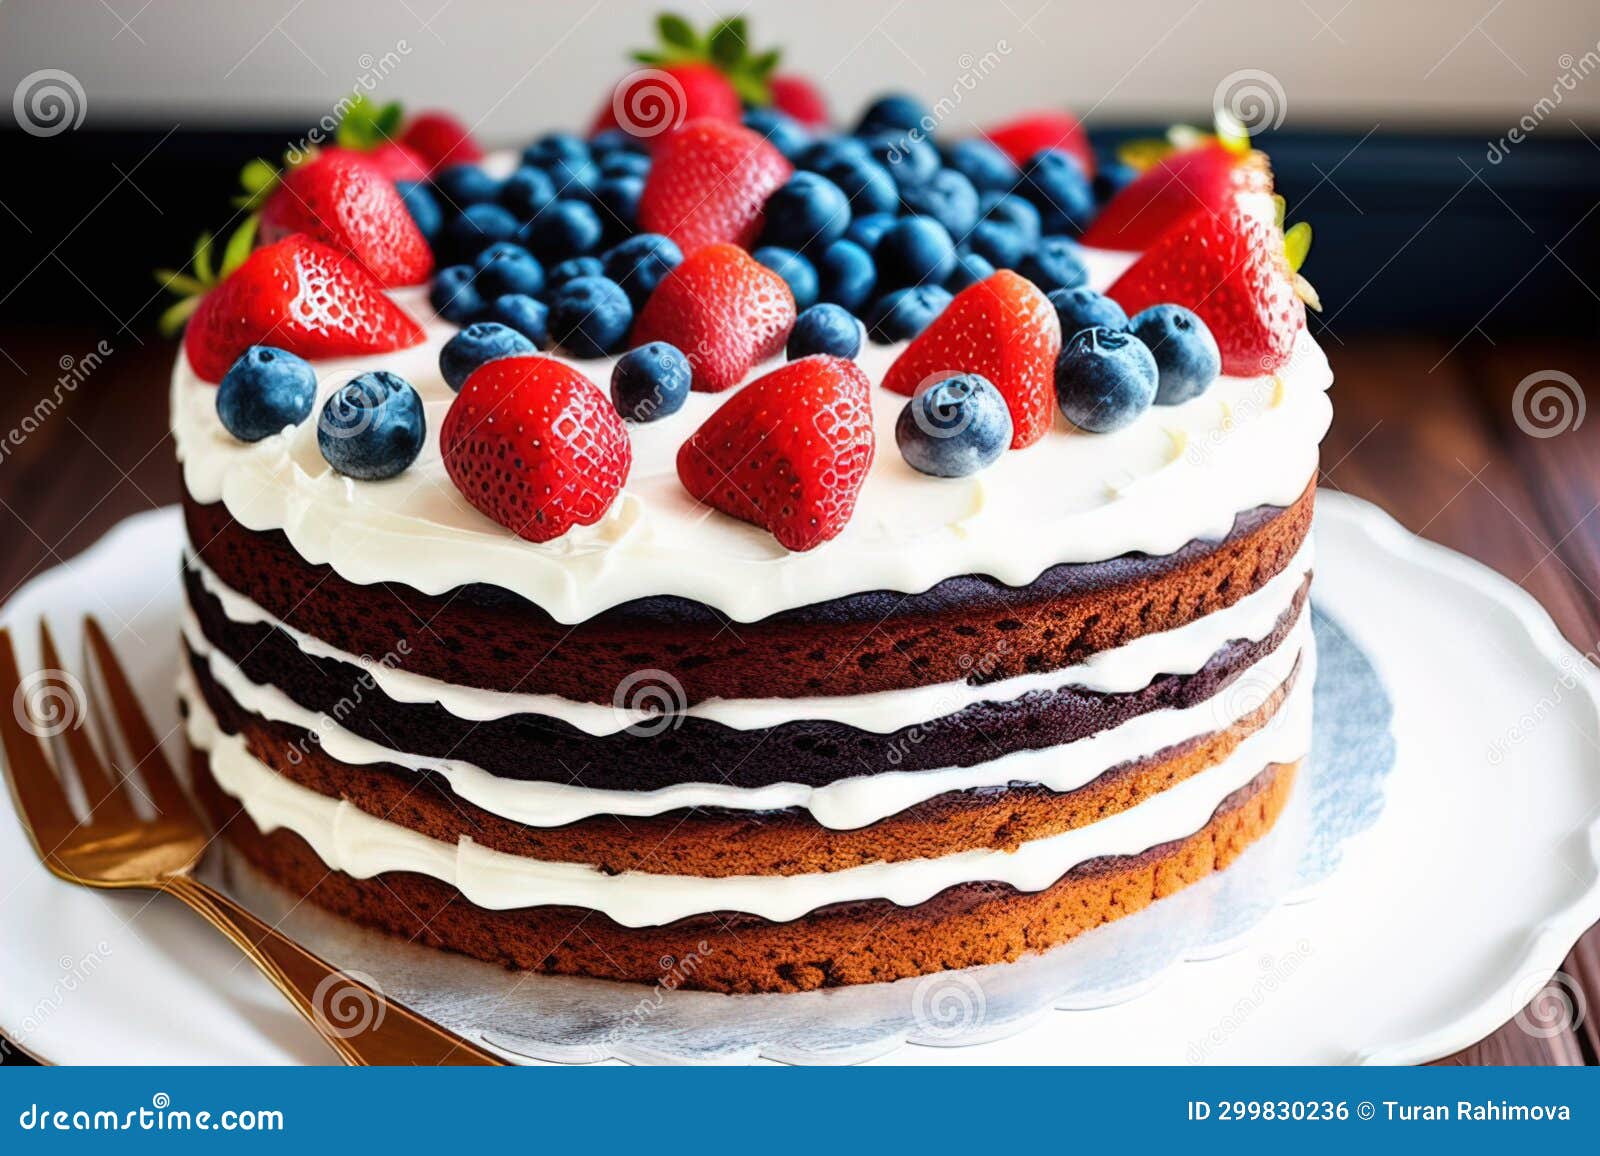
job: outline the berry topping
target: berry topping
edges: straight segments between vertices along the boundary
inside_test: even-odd
[[[230,434],[242,441],[255,442],[278,433],[305,420],[312,412],[318,383],[313,367],[302,358],[275,347],[259,345],[247,349],[224,375],[216,392],[216,409],[220,420]]]
[[[441,374],[451,389],[458,392],[474,370],[491,361],[506,357],[536,353],[535,344],[521,333],[505,325],[493,322],[478,322],[467,327],[456,334],[440,349],[439,364]]]
[[[856,136],[887,132],[901,133],[913,130],[926,131],[926,124],[933,123],[930,112],[922,102],[913,96],[901,93],[889,93],[875,99],[864,111],[855,129]]]
[[[1084,236],[1085,242],[1096,247],[1138,252],[1150,248],[1167,230],[1200,212],[1219,215],[1228,209],[1236,192],[1272,192],[1272,175],[1263,154],[1245,148],[1241,150],[1218,140],[1175,152],[1154,164],[1106,204]]]
[[[1078,235],[1094,216],[1095,204],[1091,182],[1079,162],[1064,152],[1054,149],[1046,149],[1030,157],[1022,168],[1022,180],[1017,191],[1039,210],[1045,233]]]
[[[532,355],[491,362],[470,377],[450,407],[441,428],[441,451],[448,474],[465,499],[481,513],[527,540],[539,543],[557,538],[576,525],[590,525],[600,520],[613,504],[629,472],[633,455],[622,419],[605,395],[581,373],[552,358]]]
[[[1046,236],[1039,241],[1033,252],[1022,261],[1017,269],[1022,275],[1046,292],[1064,288],[1073,288],[1086,285],[1089,279],[1088,268],[1084,260],[1082,248],[1076,241],[1064,236]]]
[[[919,285],[893,291],[878,298],[867,311],[866,321],[871,340],[880,344],[891,344],[912,339],[924,331],[951,304],[952,296],[944,287],[933,285]]]
[[[742,119],[744,126],[764,137],[787,159],[794,162],[811,143],[812,137],[799,122],[787,114],[775,108],[754,108],[746,110]]]
[[[628,351],[617,360],[611,379],[611,396],[613,404],[625,420],[643,423],[657,420],[681,409],[691,389],[693,372],[688,360],[680,350],[665,342],[652,342]]]
[[[817,354],[823,354],[846,359],[855,359],[859,354],[865,338],[865,329],[861,321],[841,306],[833,304],[821,304],[807,309],[800,314],[787,342],[786,354],[790,361]]]
[[[387,370],[360,374],[332,393],[322,408],[317,430],[318,446],[325,460],[340,474],[365,481],[377,481],[397,476],[417,458],[425,439],[426,423],[422,399],[408,382]]]
[[[1054,371],[1057,402],[1063,414],[1079,429],[1093,433],[1108,433],[1129,425],[1150,407],[1157,391],[1158,371],[1155,358],[1141,340],[1126,332],[1094,327],[1078,331],[1066,344]]]
[[[521,228],[521,239],[532,252],[544,262],[553,263],[590,252],[600,243],[604,228],[596,211],[588,204],[574,200],[558,200],[548,205]]]
[[[638,221],[645,230],[669,235],[687,255],[712,243],[729,242],[749,246],[761,232],[764,202],[792,175],[792,166],[767,140],[741,125],[698,119],[664,137],[656,147],[653,165],[639,205]]]
[[[937,221],[954,237],[965,237],[976,226],[980,213],[980,200],[978,192],[966,177],[952,168],[936,172],[926,183],[903,190],[901,196],[903,207],[908,214],[924,215]]]
[[[992,142],[981,138],[957,141],[946,149],[946,163],[948,167],[964,175],[979,192],[1009,193],[1020,179],[1020,171],[1016,162]]]
[[[1128,329],[1128,318],[1124,310],[1113,300],[1088,287],[1052,290],[1047,296],[1056,311],[1064,340],[1084,328],[1099,327],[1115,330]]]
[[[809,79],[793,74],[779,74],[771,77],[768,86],[774,108],[807,128],[823,128],[831,121],[826,101],[818,87]]]
[[[598,277],[606,275],[602,258],[587,255],[567,259],[553,266],[547,273],[546,297],[550,297],[565,284],[580,277]]]
[[[1013,424],[1012,448],[1023,448],[1039,440],[1050,429],[1053,373],[1061,345],[1061,332],[1054,308],[1041,290],[1014,272],[1003,270],[961,292],[937,320],[900,355],[886,376],[883,385],[894,392],[912,396],[924,382],[958,373],[977,373],[992,383],[1006,401]]]
[[[545,170],[528,165],[523,165],[514,171],[499,188],[498,201],[520,219],[526,220],[532,218],[557,199],[558,192],[554,181]]]
[[[1272,199],[1260,194],[1243,194],[1220,214],[1198,213],[1168,232],[1107,290],[1131,315],[1157,304],[1176,303],[1194,310],[1209,328],[1221,352],[1223,373],[1246,377],[1273,372],[1288,362],[1304,322],[1304,296],[1315,298],[1288,260],[1284,235],[1275,220]],[[1309,240],[1304,231],[1297,231],[1297,256],[1302,257]]]
[[[1160,373],[1155,404],[1174,405],[1187,401],[1205,392],[1221,372],[1221,355],[1217,342],[1204,322],[1196,313],[1181,306],[1168,304],[1153,306],[1138,313],[1127,324],[1127,328],[1151,350]]]
[[[498,204],[485,202],[469,205],[446,224],[441,237],[441,251],[453,260],[472,261],[484,250],[495,244],[512,241],[518,237],[521,224],[509,210]]]
[[[807,551],[840,534],[849,520],[874,455],[875,444],[868,379],[853,362],[821,355],[795,360],[750,384],[717,409],[681,448],[676,462],[680,479],[692,496],[731,516],[767,529],[790,551]]]
[[[652,232],[634,235],[606,252],[601,259],[604,274],[623,287],[636,309],[640,308],[668,273],[682,263],[683,253],[670,238]]]
[[[605,277],[583,276],[568,281],[556,290],[550,301],[548,321],[550,339],[564,350],[578,357],[599,357],[621,349],[633,323],[633,309],[626,293],[617,283]]]
[[[738,384],[755,364],[778,353],[792,328],[796,313],[794,298],[783,278],[754,260],[750,254],[734,245],[716,244],[696,250],[664,278],[639,315],[632,340],[636,345],[663,340],[686,352],[694,371],[695,390],[717,392]]]
[[[884,232],[873,251],[877,263],[880,288],[885,289],[924,284],[940,284],[949,276],[955,265],[955,247],[949,232],[937,221],[930,217],[912,216],[900,220]]]
[[[896,421],[895,438],[905,461],[919,472],[938,477],[966,477],[992,464],[1012,444],[1013,424],[1005,401],[995,386],[980,374],[961,374],[927,382],[905,406]]]
[[[410,118],[400,139],[403,144],[423,159],[430,174],[453,165],[477,162],[483,158],[483,151],[472,137],[469,129],[451,113],[440,111],[425,111]]]
[[[789,287],[794,299],[797,310],[806,310],[818,300],[819,282],[816,269],[808,259],[795,250],[773,246],[765,246],[754,251],[752,255],[756,260],[782,277]]]
[[[475,260],[475,283],[484,299],[493,299],[506,294],[538,295],[544,289],[545,275],[542,265],[525,249],[511,242],[498,242],[481,251]]]
[[[405,206],[419,232],[431,242],[443,225],[443,213],[430,187],[425,182],[411,181],[398,181],[395,186]]]
[[[489,316],[493,321],[519,332],[538,349],[545,349],[549,346],[548,306],[543,302],[525,294],[506,294],[496,299],[489,310]]]
[[[824,301],[837,304],[851,311],[858,311],[870,300],[876,287],[876,267],[871,256],[864,248],[850,240],[842,240],[830,245],[817,259],[819,296]]]
[[[765,225],[761,240],[764,245],[819,252],[843,237],[850,224],[851,212],[849,201],[837,185],[818,173],[801,171],[795,174],[769,197],[765,207]]]
[[[331,149],[283,173],[261,202],[260,238],[268,244],[299,232],[353,257],[384,286],[417,285],[427,280],[433,269],[433,254],[396,187],[364,154]]]
[[[1077,118],[1068,113],[1049,111],[1023,115],[987,130],[983,135],[1015,162],[1021,164],[1043,149],[1057,149],[1074,158],[1085,173],[1093,173],[1094,160],[1087,136]]]
[[[434,178],[434,183],[442,199],[450,206],[459,209],[472,204],[492,202],[499,196],[503,183],[486,172],[476,164],[461,164],[449,167],[437,173]]]
[[[441,317],[458,325],[468,324],[479,317],[488,307],[475,283],[476,270],[470,265],[454,265],[441,270],[435,277],[429,291],[429,302]]]
[[[945,284],[945,288],[954,294],[991,277],[996,271],[996,266],[987,258],[974,252],[962,252],[958,251],[957,264]]]

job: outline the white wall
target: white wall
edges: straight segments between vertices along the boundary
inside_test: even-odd
[[[790,65],[823,80],[838,110],[853,112],[868,95],[889,87],[905,87],[936,101],[970,78],[953,120],[981,122],[1031,104],[1065,104],[1104,123],[1187,115],[1209,108],[1219,79],[1239,70],[1262,70],[1278,80],[1289,126],[1331,123],[1396,128],[1445,124],[1501,131],[1556,89],[1563,99],[1539,131],[1569,133],[1600,121],[1600,54],[1600,7],[1594,0],[1030,0],[759,0],[744,5],[760,42],[787,45]],[[623,50],[646,41],[657,0],[364,0],[149,0],[60,0],[5,0],[0,5],[0,97],[38,68],[66,69],[83,85],[91,123],[106,125],[142,116],[195,124],[301,115],[312,120],[389,54],[392,67],[377,89],[382,97],[458,109],[491,141],[521,140],[540,128],[585,122],[625,68]],[[702,22],[739,5],[682,0],[674,6]]]

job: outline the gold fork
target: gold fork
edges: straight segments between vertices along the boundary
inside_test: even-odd
[[[35,720],[8,630],[0,629],[0,739],[4,749],[7,774],[22,824],[46,868],[62,879],[91,888],[157,890],[183,901],[234,943],[293,1004],[345,1063],[379,1065],[502,1065],[493,1054],[429,1021],[307,951],[192,874],[210,842],[208,830],[178,782],[101,628],[93,618],[85,617],[85,668],[92,649],[128,761],[129,775],[121,778],[100,756],[73,713],[42,726]],[[49,735],[62,776],[73,767],[89,811],[79,820],[39,735]],[[128,783],[135,768],[140,772],[153,816],[144,819],[134,807]],[[63,670],[48,625],[40,621],[41,656],[47,669]],[[108,756],[112,732],[103,711],[96,720]],[[78,709],[77,692],[69,685],[69,712]]]

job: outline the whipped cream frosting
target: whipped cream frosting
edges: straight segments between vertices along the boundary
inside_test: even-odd
[[[1293,630],[1273,651],[1240,673],[1212,698],[1189,707],[1146,712],[1106,730],[1057,747],[1017,751],[973,766],[860,775],[817,787],[785,782],[747,789],[723,783],[687,782],[649,791],[598,789],[571,783],[508,779],[463,760],[408,753],[357,735],[327,715],[302,707],[277,687],[257,683],[208,641],[192,611],[185,607],[180,623],[189,648],[206,660],[211,676],[240,707],[262,717],[315,732],[328,756],[351,765],[387,764],[440,774],[458,796],[494,814],[532,826],[554,827],[597,815],[648,816],[686,807],[719,807],[750,811],[797,807],[807,810],[818,823],[832,829],[860,828],[945,793],[1017,783],[1037,783],[1059,793],[1081,788],[1109,769],[1230,726],[1257,710],[1288,680],[1310,636],[1309,616],[1302,612]]]
[[[1050,691],[1069,686],[1100,693],[1126,693],[1142,688],[1159,674],[1192,675],[1229,641],[1258,641],[1268,635],[1311,571],[1314,551],[1309,534],[1294,559],[1278,574],[1235,604],[1169,631],[1146,635],[1070,666],[979,684],[957,681],[855,695],[712,699],[681,707],[675,715],[704,718],[738,730],[762,729],[796,721],[833,721],[881,735],[939,718],[980,702],[1009,701],[1031,691]],[[284,622],[227,584],[192,553],[187,564],[232,622],[270,626],[286,635],[304,654],[362,668],[382,692],[397,703],[437,704],[460,719],[479,722],[524,713],[559,719],[593,736],[612,734],[637,725],[659,725],[661,716],[642,707],[581,702],[546,693],[500,691],[457,684],[350,654]]]
[[[919,904],[955,884],[993,880],[1030,893],[1048,887],[1076,865],[1101,856],[1137,854],[1165,842],[1186,837],[1204,827],[1220,803],[1271,764],[1298,762],[1310,749],[1314,644],[1306,639],[1304,665],[1293,690],[1270,723],[1244,740],[1226,760],[1128,809],[1086,826],[1026,843],[1014,851],[973,850],[936,858],[873,863],[832,872],[779,876],[700,877],[629,872],[607,874],[589,865],[540,861],[485,848],[465,836],[453,845],[373,816],[343,800],[323,796],[280,776],[250,755],[242,736],[223,734],[185,669],[179,689],[188,707],[186,726],[191,744],[208,753],[211,771],[222,790],[236,799],[261,830],[289,829],[300,835],[329,867],[361,879],[392,871],[416,871],[455,886],[474,905],[494,911],[552,904],[599,910],[626,927],[662,925],[687,916],[718,911],[739,911],[782,922],[832,903],[879,898],[904,906]]]
[[[1152,408],[1126,429],[1100,436],[1076,432],[1061,417],[1046,438],[965,479],[934,479],[912,471],[897,451],[892,429],[906,399],[875,386],[872,399],[878,450],[851,521],[837,538],[809,552],[789,553],[767,533],[696,503],[677,481],[677,448],[730,394],[692,394],[680,412],[655,423],[629,426],[635,462],[624,490],[601,521],[540,545],[522,540],[470,507],[450,482],[440,456],[438,432],[453,395],[437,368],[438,349],[457,329],[433,316],[420,290],[408,290],[395,299],[425,323],[427,341],[411,349],[319,364],[319,403],[356,373],[385,368],[409,380],[424,398],[429,433],[419,460],[399,477],[383,482],[360,482],[335,474],[317,451],[314,419],[252,445],[232,439],[215,415],[214,386],[199,379],[180,352],[171,387],[172,427],[186,487],[199,503],[223,502],[239,524],[256,531],[282,530],[299,554],[360,585],[394,580],[435,595],[468,583],[487,582],[523,595],[564,623],[576,623],[630,599],[663,594],[692,598],[742,622],[835,597],[879,589],[917,593],[949,577],[977,573],[1023,586],[1057,563],[1099,561],[1132,551],[1164,555],[1196,538],[1221,538],[1239,512],[1264,504],[1287,505],[1300,495],[1316,470],[1317,448],[1331,418],[1327,359],[1305,332],[1290,363],[1271,376],[1220,379],[1203,395],[1180,406]],[[1089,251],[1092,284],[1106,287],[1131,259],[1125,254]],[[903,346],[867,346],[859,363],[871,381],[879,383]],[[606,391],[614,359],[570,362]]]

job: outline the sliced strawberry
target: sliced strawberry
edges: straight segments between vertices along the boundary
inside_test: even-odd
[[[590,135],[617,129],[651,144],[690,120],[709,120],[738,124],[743,110],[739,96],[726,76],[710,63],[692,62],[661,65],[637,70],[622,78],[611,91],[591,126]]]
[[[831,121],[829,110],[825,99],[816,85],[807,78],[793,74],[780,74],[772,77],[768,84],[773,106],[809,128],[825,128]]]
[[[1237,192],[1271,193],[1272,175],[1264,154],[1247,148],[1240,152],[1215,139],[1196,147],[1173,152],[1148,169],[1107,203],[1082,237],[1084,244],[1107,249],[1141,252],[1150,247],[1165,231],[1197,212],[1222,213]]]
[[[427,280],[433,269],[433,256],[395,187],[365,155],[342,148],[329,150],[285,172],[261,204],[261,238],[267,244],[299,232],[353,256],[384,286],[414,285]]]
[[[425,111],[411,118],[401,137],[401,143],[420,157],[426,176],[458,164],[475,163],[483,159],[485,154],[464,124],[450,113],[441,111]]]
[[[1287,362],[1306,318],[1301,294],[1311,292],[1297,277],[1286,255],[1284,235],[1276,219],[1273,198],[1261,193],[1236,194],[1217,214],[1199,212],[1163,234],[1106,292],[1131,315],[1153,304],[1174,303],[1193,309],[1207,324],[1221,349],[1223,373],[1238,376],[1253,376],[1274,371]]]
[[[440,431],[441,452],[448,474],[465,499],[485,515],[528,541],[543,542],[559,537],[576,525],[592,525],[607,513],[627,479],[632,460],[631,447],[623,421],[607,397],[580,372],[550,357],[529,355],[491,361],[470,375],[447,413]]]
[[[791,362],[750,384],[715,411],[680,449],[676,463],[681,482],[694,497],[729,515],[769,530],[788,550],[806,551],[838,535],[850,518],[875,452],[869,380],[854,362],[826,355],[814,355]]]
[[[962,291],[928,327],[900,354],[883,381],[885,388],[910,396],[927,380],[957,373],[979,373],[989,380],[1005,398],[1013,420],[1013,450],[1038,442],[1051,427],[1054,411],[1054,367],[1061,350],[1062,338],[1058,315],[1048,299],[1034,284],[1012,271],[1002,270]]]
[[[709,120],[691,121],[659,142],[638,208],[641,230],[669,235],[687,255],[707,244],[730,242],[749,248],[761,230],[765,200],[792,175],[792,166],[766,138],[739,125]]]
[[[698,249],[666,275],[649,297],[632,331],[633,346],[664,340],[684,351],[693,369],[693,389],[716,393],[740,383],[754,365],[775,355],[783,347],[797,316],[793,294],[782,277],[753,259],[749,253],[733,244],[715,244]]]
[[[1092,176],[1095,168],[1093,154],[1087,135],[1078,119],[1067,112],[1043,111],[1023,115],[984,131],[983,135],[1020,165],[1040,150],[1053,148],[1063,150],[1078,160],[1086,175]]]
[[[218,383],[235,360],[251,345],[270,344],[311,360],[384,352],[419,344],[424,338],[423,328],[388,297],[379,283],[359,264],[334,249],[300,234],[256,250],[197,302],[183,342],[191,366],[202,379]]]

